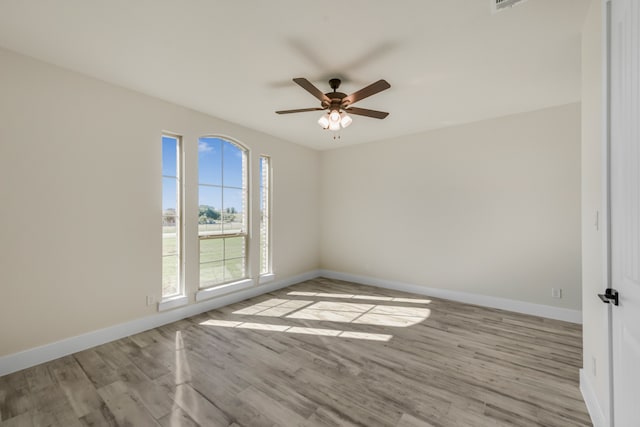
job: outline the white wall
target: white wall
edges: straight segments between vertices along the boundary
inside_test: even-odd
[[[606,287],[604,268],[603,229],[595,227],[597,214],[602,225],[603,212],[602,163],[603,101],[602,86],[603,70],[602,29],[602,6],[600,0],[593,0],[588,11],[582,34],[582,161],[582,264],[583,310],[583,375],[588,383],[582,385],[592,388],[599,407],[588,409],[601,412],[601,416],[608,418],[609,407],[608,336],[607,306],[601,303],[596,295],[603,292]]]
[[[581,307],[580,270],[580,103],[563,106],[373,143],[322,152],[322,227],[321,265],[323,269],[429,287],[492,296],[577,310]],[[552,287],[563,288],[563,299],[552,299]]]
[[[257,183],[257,159],[260,154],[270,154],[274,170],[273,195],[274,272],[279,280],[317,269],[319,261],[319,153],[239,126],[0,49],[0,289],[0,356],[153,314],[157,309],[146,306],[146,295],[161,296],[161,131],[170,131],[184,136],[187,163],[197,165],[197,140],[199,136],[213,133],[231,136],[250,148],[253,183]],[[191,302],[198,283],[197,200],[197,170],[186,170],[186,283]],[[255,273],[258,269],[257,255],[249,266]],[[251,231],[257,236],[255,220]]]

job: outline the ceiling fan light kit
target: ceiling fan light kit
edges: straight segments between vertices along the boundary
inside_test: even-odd
[[[341,114],[341,118],[340,123],[343,128],[345,128],[349,126],[352,122],[353,121],[351,117],[345,113],[344,112]]]
[[[335,131],[348,127],[353,121],[351,117],[343,111],[341,112],[337,110],[332,110],[327,113],[322,115],[318,120],[318,124],[319,124],[321,128],[330,130]]]
[[[384,80],[380,80],[360,90],[348,95],[337,91],[341,83],[340,79],[330,79],[329,84],[334,92],[323,93],[305,78],[294,78],[293,81],[321,101],[321,107],[290,110],[286,110],[276,111],[277,114],[288,114],[301,112],[329,110],[318,119],[318,124],[324,129],[335,131],[348,127],[352,123],[353,119],[347,113],[380,119],[387,117],[389,113],[385,112],[354,107],[351,107],[352,104],[389,88],[389,83]]]
[[[323,129],[328,129],[329,127],[330,122],[329,121],[328,114],[324,114],[319,118],[318,123]]]

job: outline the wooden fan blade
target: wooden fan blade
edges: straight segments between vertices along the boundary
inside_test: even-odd
[[[364,88],[349,95],[342,100],[342,105],[349,105],[371,96],[389,88],[390,88],[390,84],[382,79]]]
[[[344,110],[349,114],[359,115],[364,116],[380,119],[386,118],[389,114],[388,112],[384,112],[380,111],[361,108],[354,107],[350,107]]]
[[[276,111],[277,114],[287,114],[303,112],[316,111],[320,111],[325,109],[323,108],[318,107],[314,108],[296,109],[290,110],[286,110]]]
[[[332,101],[328,97],[310,82],[304,78],[294,78],[293,81],[306,90],[311,94],[322,102],[330,103]]]

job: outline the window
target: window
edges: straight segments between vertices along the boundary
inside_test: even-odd
[[[247,216],[246,208],[247,192],[247,150],[234,142],[216,137],[204,137],[199,139],[198,149],[199,173],[199,207],[198,230],[200,254],[200,288],[204,288],[237,281],[246,278]]]
[[[266,156],[261,156],[260,159],[260,274],[262,275],[271,273],[270,228],[271,192],[271,171],[270,158]]]
[[[166,298],[182,294],[181,265],[182,244],[181,227],[181,176],[182,172],[180,166],[181,140],[178,136],[162,135],[162,142],[162,297]]]

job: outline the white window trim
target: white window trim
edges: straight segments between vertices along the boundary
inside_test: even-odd
[[[251,279],[243,279],[243,280],[203,289],[196,292],[195,297],[197,302],[215,297],[234,292],[253,287],[255,282]]]
[[[264,154],[259,156],[260,168],[262,164],[262,159],[265,159],[268,168],[266,176],[266,183],[260,186],[259,190],[264,192],[266,203],[266,209],[264,209],[264,213],[266,216],[265,227],[266,225],[266,249],[267,253],[266,266],[266,271],[263,273],[260,267],[262,263],[262,258],[259,262],[259,283],[266,283],[274,279],[273,277],[269,278],[269,276],[273,276],[272,251],[272,226],[271,222],[272,210],[272,161],[270,156]],[[262,199],[260,199],[260,203],[259,211],[263,213]],[[261,232],[258,238],[260,246],[262,243]],[[264,217],[261,217],[259,226],[261,227]],[[260,179],[262,180],[262,175]]]
[[[259,284],[265,284],[271,282],[275,280],[275,274],[273,273],[265,273],[259,276]]]
[[[184,248],[184,195],[184,144],[182,136],[175,133],[163,131],[161,135],[165,137],[173,138],[177,140],[177,177],[176,175],[178,195],[177,202],[179,224],[176,224],[177,236],[177,240],[176,244],[179,252],[178,266],[179,270],[178,278],[179,284],[179,293],[164,297],[161,288],[161,301],[158,305],[158,311],[163,311],[160,306],[165,301],[171,301],[182,298],[186,298],[186,290],[184,276],[185,265]],[[176,307],[180,305],[173,305],[170,308]],[[187,302],[184,305],[188,304],[188,299]]]
[[[188,305],[189,301],[187,295],[178,295],[163,299],[162,301],[158,303],[158,311],[161,312]]]

